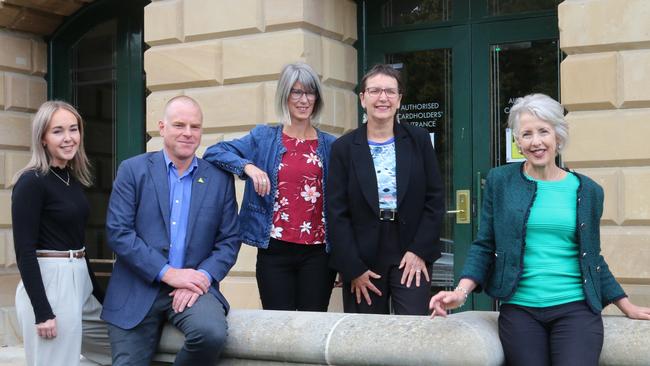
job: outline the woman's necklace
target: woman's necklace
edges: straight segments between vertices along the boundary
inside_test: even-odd
[[[67,180],[65,180],[51,168],[48,169],[60,180],[67,186],[71,185],[70,184],[70,175],[68,171],[66,171],[67,173]]]

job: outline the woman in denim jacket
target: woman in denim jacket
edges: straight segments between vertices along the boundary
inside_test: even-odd
[[[555,158],[568,141],[568,126],[563,114],[563,108],[558,102],[543,94],[533,94],[517,100],[511,109],[508,123],[527,162],[502,166],[491,170],[486,182],[481,219],[477,240],[471,246],[456,290],[437,293],[429,302],[434,315],[446,316],[446,310],[462,306],[470,292],[485,289],[486,293],[501,301],[499,320],[499,333],[507,365],[597,365],[603,342],[603,326],[601,312],[604,306],[613,303],[628,317],[634,319],[650,319],[650,309],[632,304],[614,277],[600,252],[600,223],[603,207],[603,190],[597,183],[583,175],[565,170],[556,165]]]
[[[247,135],[239,139],[215,144],[206,151],[204,159],[246,180],[244,196],[240,213],[240,234],[244,243],[258,247],[256,277],[263,308],[271,310],[327,311],[336,273],[328,267],[329,245],[326,236],[326,220],[324,207],[326,196],[326,182],[330,147],[335,137],[319,130],[312,125],[323,108],[322,92],[318,76],[308,64],[294,63],[285,66],[278,82],[275,101],[276,111],[284,124],[277,126],[258,125]]]

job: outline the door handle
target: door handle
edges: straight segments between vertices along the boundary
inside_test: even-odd
[[[456,214],[456,224],[470,224],[470,190],[456,190],[456,210],[447,211],[447,213],[451,213]]]

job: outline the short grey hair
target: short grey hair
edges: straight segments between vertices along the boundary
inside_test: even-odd
[[[176,102],[185,103],[193,106],[199,113],[202,123],[203,119],[203,113],[201,107],[197,101],[191,97],[184,95],[177,95],[168,100],[164,108],[163,113],[163,117],[162,121],[165,123],[169,122],[168,119],[169,110],[172,104]]]
[[[322,98],[322,90],[319,78],[315,71],[308,64],[300,62],[284,65],[277,86],[275,98],[275,107],[276,113],[281,122],[285,124],[291,124],[291,119],[288,106],[288,100],[291,90],[296,82],[300,82],[306,90],[315,93],[316,97],[311,118],[312,123],[317,120],[324,106]]]
[[[522,113],[528,113],[552,125],[555,131],[558,142],[557,151],[559,153],[565,148],[569,140],[569,127],[564,117],[564,108],[560,103],[547,95],[539,93],[527,95],[516,99],[510,110],[508,118],[508,127],[512,130],[514,137],[519,137],[520,127],[520,118]]]

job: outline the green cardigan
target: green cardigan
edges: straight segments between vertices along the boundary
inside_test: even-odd
[[[537,184],[523,176],[523,164],[517,163],[494,168],[489,172],[484,192],[479,229],[477,238],[471,246],[460,278],[470,278],[478,284],[477,293],[484,289],[487,294],[499,300],[507,301],[513,296],[523,270],[526,229],[529,213],[536,196]],[[627,296],[613,276],[600,252],[600,219],[602,214],[604,193],[601,187],[588,177],[574,172],[568,172],[576,175],[580,182],[577,194],[577,212],[576,235],[579,245],[579,258],[585,298],[593,313],[600,313],[605,305]]]

